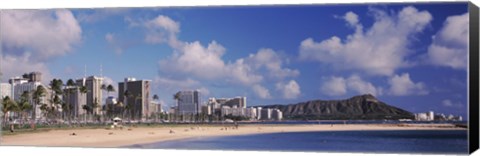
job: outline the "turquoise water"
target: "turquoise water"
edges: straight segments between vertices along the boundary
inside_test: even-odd
[[[321,132],[292,132],[236,136],[218,137],[201,137],[190,139],[129,146],[129,148],[169,149],[185,149],[208,150],[237,150],[260,151],[297,151],[320,152],[340,152],[385,153],[412,153],[435,154],[467,154],[468,150],[467,130],[401,130],[399,131],[343,131]]]

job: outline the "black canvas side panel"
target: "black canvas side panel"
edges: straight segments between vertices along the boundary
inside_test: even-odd
[[[472,153],[479,148],[479,118],[480,120],[479,111],[479,86],[480,88],[479,81],[479,11],[478,7],[474,4],[470,2],[469,5],[469,66],[469,152]]]

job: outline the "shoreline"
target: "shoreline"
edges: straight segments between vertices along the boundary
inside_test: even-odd
[[[124,147],[136,145],[193,138],[198,137],[211,137],[232,136],[256,134],[291,132],[336,131],[356,131],[379,130],[468,130],[465,128],[460,128],[450,124],[322,124],[318,125],[306,124],[293,125],[285,124],[257,124],[253,125],[243,124],[236,129],[233,125],[177,125],[169,127],[165,126],[157,127],[126,127],[122,130],[118,129],[78,129],[52,130],[44,132],[26,133],[22,134],[2,136],[0,145],[5,146],[26,146],[59,147]]]

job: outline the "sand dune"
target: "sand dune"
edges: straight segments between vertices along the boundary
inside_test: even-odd
[[[224,136],[265,133],[288,132],[317,131],[330,131],[353,130],[441,130],[462,129],[453,127],[449,125],[416,125],[412,124],[408,125],[368,124],[358,124],[346,125],[340,124],[338,125],[240,125],[237,130],[232,126],[227,127],[218,125],[212,126],[208,126],[186,125],[170,127],[133,127],[113,130],[101,129],[82,129],[54,130],[46,132],[20,134],[16,135],[3,136],[1,145],[45,146],[55,146],[59,147],[63,146],[74,147],[118,147],[131,145],[173,140],[197,137]]]

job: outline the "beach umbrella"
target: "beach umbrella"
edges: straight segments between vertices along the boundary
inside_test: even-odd
[[[122,119],[118,117],[113,118],[114,121],[121,121]]]

